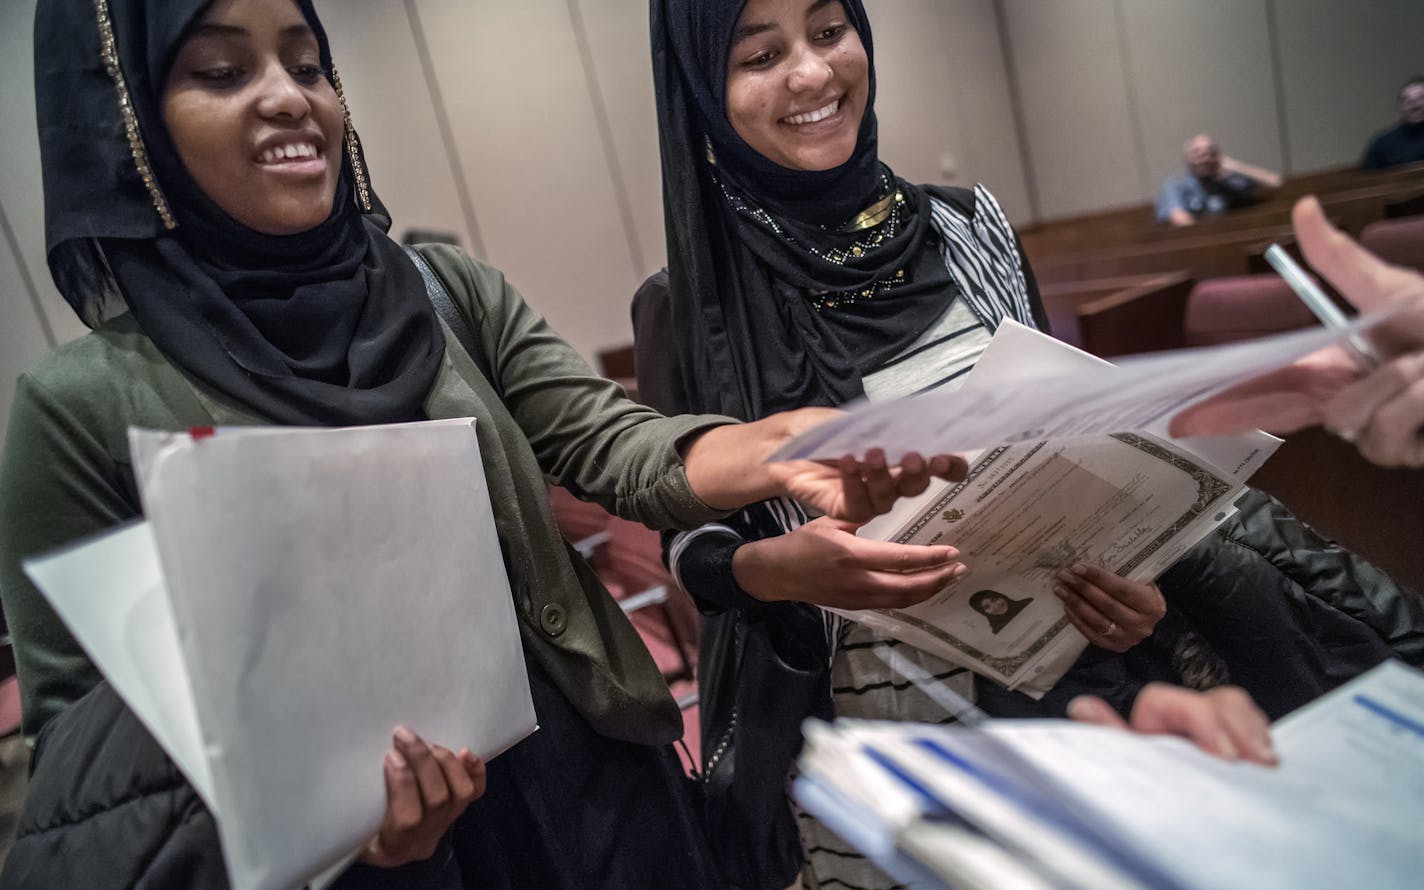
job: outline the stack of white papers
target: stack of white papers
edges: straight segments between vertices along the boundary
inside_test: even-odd
[[[1020,442],[966,454],[971,466],[963,482],[934,484],[918,497],[906,498],[859,530],[860,536],[906,544],[949,544],[957,547],[969,572],[926,601],[902,609],[841,612],[847,616],[1033,698],[1045,694],[1067,672],[1089,642],[1067,619],[1062,602],[1052,594],[1056,573],[1079,562],[1097,566],[1137,582],[1150,582],[1236,512],[1234,505],[1249,478],[1279,446],[1279,440],[1260,432],[1188,442],[1169,442],[1163,422],[1140,431]],[[1000,326],[963,387],[971,392],[1014,393],[1045,379],[1117,380],[1123,371],[1104,361],[1010,320]]]
[[[295,887],[339,869],[378,829],[386,805],[382,763],[395,725],[405,724],[432,742],[492,758],[536,728],[519,635],[472,419],[353,429],[222,429],[200,435],[130,432],[135,469],[148,519],[67,551],[25,564],[27,571],[110,682],[177,763],[216,817],[232,884],[237,889]]]
[[[802,804],[902,881],[924,888],[1177,888],[1199,890],[1334,890],[1345,886],[1389,890],[1419,887],[1424,861],[1419,825],[1424,824],[1424,674],[1391,661],[1277,723],[1272,734],[1282,764],[1277,769],[1215,759],[1177,738],[1141,735],[1060,721],[990,721],[977,729],[848,721],[810,725],[795,794]]]

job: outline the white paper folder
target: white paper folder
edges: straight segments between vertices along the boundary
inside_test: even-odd
[[[386,801],[381,765],[394,725],[406,724],[430,741],[492,759],[536,728],[519,635],[472,419],[349,429],[233,428],[208,436],[130,431],[135,468],[148,520],[25,565],[27,571],[111,683],[186,774],[215,815],[233,887],[238,889],[300,887],[350,858],[378,829]]]

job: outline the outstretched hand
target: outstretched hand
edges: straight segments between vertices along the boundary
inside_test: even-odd
[[[917,453],[907,453],[897,467],[889,467],[882,449],[872,449],[862,461],[848,455],[833,463],[807,460],[769,464],[769,470],[788,496],[825,515],[852,522],[863,522],[889,511],[898,498],[915,496],[923,492],[935,477],[955,482],[963,479],[967,471],[967,462],[957,455],[938,455],[927,460]]]
[[[906,607],[927,599],[967,572],[954,547],[909,545],[863,539],[854,535],[858,525],[822,516],[787,534],[743,544],[734,553],[732,567],[737,583],[749,594],[764,601],[791,600],[850,610]]]
[[[722,425],[702,432],[684,446],[684,462],[688,481],[694,493],[712,508],[730,511],[750,503],[783,495],[795,498],[816,513],[860,523],[886,512],[897,498],[922,493],[934,477],[957,481],[965,476],[968,464],[957,455],[938,455],[927,460],[916,453],[906,454],[898,466],[888,466],[883,451],[871,450],[861,461],[849,456],[832,462],[806,460],[767,463],[776,450],[798,435],[842,414],[837,409],[813,407],[782,412],[750,423]]]
[[[1130,720],[1126,721],[1102,699],[1087,695],[1076,697],[1068,705],[1068,716],[1076,721],[1126,729],[1137,733],[1176,735],[1187,739],[1206,752],[1227,760],[1245,760],[1269,766],[1279,763],[1270,740],[1268,719],[1247,693],[1238,687],[1219,687],[1202,692],[1162,683],[1151,683],[1142,689],[1133,705]]]
[[[1294,207],[1293,220],[1297,238],[1309,263],[1362,311],[1407,307],[1367,334],[1387,364],[1369,375],[1343,348],[1330,346],[1292,365],[1227,390],[1180,413],[1171,423],[1171,433],[1176,436],[1232,434],[1258,428],[1284,433],[1320,424],[1358,443],[1365,458],[1384,465],[1424,466],[1424,442],[1417,436],[1424,414],[1424,277],[1381,261],[1327,222],[1318,200],[1306,197]]]
[[[434,854],[443,835],[470,803],[484,794],[486,783],[485,763],[465,748],[457,755],[441,746],[428,743],[405,727],[397,727],[394,733],[394,748],[386,755],[383,766],[387,795],[385,816],[379,831],[358,858],[363,863],[379,867],[390,868],[429,858]]]

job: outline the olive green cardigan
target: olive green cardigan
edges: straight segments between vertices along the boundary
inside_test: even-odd
[[[483,354],[472,359],[446,329],[446,355],[424,407],[431,419],[473,416],[527,656],[537,660],[596,731],[610,737],[651,744],[665,743],[681,735],[681,718],[652,659],[616,603],[561,537],[550,512],[545,477],[620,516],[660,528],[694,527],[718,516],[689,489],[677,446],[688,434],[728,420],[714,417],[666,418],[627,399],[618,385],[601,378],[532,311],[498,271],[447,247],[429,246],[421,250],[467,316]],[[141,515],[125,433],[130,426],[179,431],[195,426],[264,424],[265,419],[224,402],[176,370],[126,314],[55,350],[19,380],[0,469],[0,594],[15,646],[27,737],[98,682],[99,674],[21,569],[20,562]],[[420,639],[396,643],[419,647]]]

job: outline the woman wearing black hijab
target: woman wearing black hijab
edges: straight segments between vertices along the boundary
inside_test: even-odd
[[[665,412],[710,410],[750,419],[793,406],[841,404],[861,396],[883,397],[946,383],[968,371],[997,325],[1007,317],[1033,327],[1046,326],[1041,302],[1012,230],[989,192],[920,187],[897,177],[878,159],[872,35],[861,2],[794,0],[653,0],[652,22],[669,259],[666,317],[672,330],[640,331],[640,390],[660,391],[649,371],[648,344],[676,343],[673,390],[686,400],[654,406]],[[668,559],[676,576],[708,608],[767,614],[766,600],[789,600],[852,608],[906,604],[937,593],[959,573],[952,552],[936,557],[920,548],[860,541],[846,523],[810,518],[791,500],[751,506],[735,519],[674,538]],[[890,686],[889,670],[869,652],[876,635],[858,626],[838,624],[805,661],[832,660],[835,713],[938,721],[944,716],[919,694]],[[1084,574],[1064,573],[1060,586],[1071,616],[1089,638],[1124,649],[1148,635],[1161,611],[1157,590],[1084,566]],[[813,876],[869,887],[885,879],[813,823],[801,823]],[[769,611],[800,632],[776,634],[779,639],[824,635],[820,618],[783,603]],[[924,653],[912,653],[927,671],[974,697],[972,674]],[[704,689],[704,750],[716,751],[724,736],[715,690]],[[707,638],[714,645],[735,618],[715,619]],[[785,708],[781,715],[794,728],[803,715]],[[822,687],[814,711],[832,711]],[[786,678],[766,677],[758,685],[785,685]]]
[[[666,284],[650,281],[635,300],[640,392],[667,394],[659,411],[716,411],[747,419],[802,405],[838,405],[858,397],[883,398],[949,384],[970,370],[995,329],[1007,318],[1041,330],[1047,326],[1033,277],[1004,214],[988,191],[919,186],[897,177],[878,159],[872,38],[862,0],[651,0],[651,19],[669,259]],[[850,524],[810,518],[796,503],[785,499],[747,507],[732,519],[673,537],[667,554],[672,572],[707,612],[701,676],[708,826],[723,870],[743,887],[783,887],[806,851],[808,880],[870,888],[894,883],[804,813],[793,823],[782,793],[806,714],[943,722],[944,712],[874,656],[873,647],[898,644],[858,624],[839,622],[804,604],[863,609],[917,602],[942,589],[956,574],[951,555],[859,540]],[[1182,668],[1216,668],[1175,616],[1155,634],[1169,645],[1139,648],[1167,613],[1160,591],[1080,564],[1057,574],[1053,588],[1072,622],[1092,644],[1067,678],[1039,702],[977,682],[968,671],[904,645],[898,649],[936,679],[999,715],[1061,716],[1076,693],[1096,691],[1124,711],[1160,700],[1160,689],[1137,696],[1149,679],[1187,680]],[[1239,652],[1273,652],[1253,665],[1281,711],[1330,687],[1277,647],[1241,645]],[[1176,706],[1246,712],[1259,730],[1260,712],[1236,692],[1174,697]],[[1381,633],[1350,618],[1373,659],[1387,657],[1386,632],[1410,626],[1381,619]],[[1262,596],[1263,626],[1287,627],[1285,602]],[[1217,555],[1207,549],[1178,577],[1188,592]],[[1275,568],[1261,559],[1252,567],[1278,584]],[[1207,671],[1195,679],[1202,688],[1220,682],[1221,674]],[[1202,746],[1220,751],[1210,733],[1193,734]],[[1259,732],[1239,750],[1261,754]],[[1367,583],[1393,586],[1368,568]],[[1241,577],[1218,588],[1241,591]]]
[[[648,653],[616,604],[562,542],[549,512],[545,475],[622,515],[662,527],[690,526],[772,492],[798,492],[836,513],[863,516],[928,483],[923,460],[895,478],[882,466],[762,465],[760,458],[821,415],[807,412],[739,426],[717,417],[665,418],[625,400],[616,384],[598,379],[493,270],[450,248],[426,247],[419,254],[459,308],[463,336],[438,319],[418,265],[389,239],[312,0],[46,0],[36,17],[36,84],[50,265],[61,292],[94,332],[56,350],[19,382],[0,474],[0,588],[19,663],[26,734],[37,739],[32,797],[5,878],[26,886],[216,886],[224,881],[210,815],[121,703],[19,568],[21,561],[140,515],[125,435],[128,426],[175,430],[224,424],[355,425],[474,415],[498,528],[516,600],[540,730],[489,766],[485,797],[445,831],[484,782],[482,766],[399,730],[386,769],[390,806],[386,824],[363,858],[372,865],[413,867],[423,887],[701,886],[712,881],[670,743],[681,734],[681,717]],[[122,807],[125,832],[106,827]],[[429,858],[441,837],[453,854]]]

